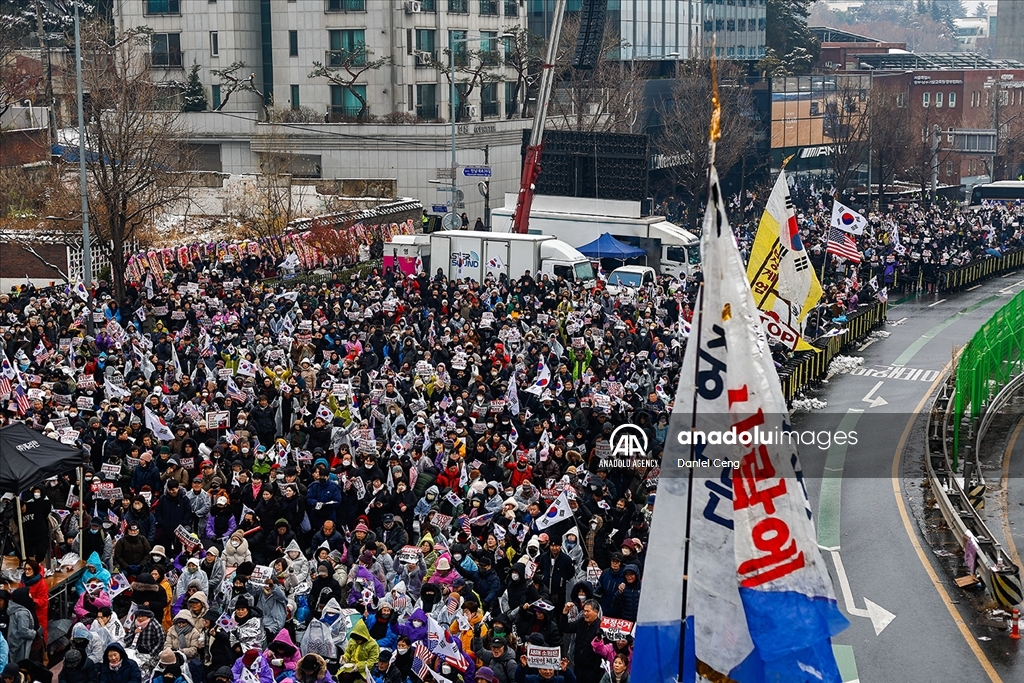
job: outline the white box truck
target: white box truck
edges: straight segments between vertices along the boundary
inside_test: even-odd
[[[589,260],[569,244],[548,235],[479,232],[456,230],[435,232],[429,235],[398,236],[383,245],[384,266],[398,265],[405,273],[414,273],[417,256],[422,259],[423,267],[431,276],[441,267],[449,279],[472,279],[481,283],[489,274],[496,278],[503,274],[510,278],[518,278],[528,270],[535,277],[545,273],[552,277],[561,276],[572,282],[581,282],[586,286],[592,286],[596,283],[594,270]]]
[[[692,274],[695,266],[700,265],[699,238],[659,216],[640,217],[640,202],[598,199],[536,195],[531,210],[529,226],[530,234],[551,235],[576,247],[588,244],[607,232],[621,241],[643,249],[648,253],[647,264],[663,274],[681,277]],[[511,220],[517,197],[516,193],[505,193],[505,207],[492,210],[492,230],[503,234],[511,230]]]

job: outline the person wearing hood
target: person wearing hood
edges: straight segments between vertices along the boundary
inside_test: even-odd
[[[431,484],[426,490],[422,498],[418,501],[414,510],[414,515],[422,520],[430,511],[437,504],[440,493],[439,486]]]
[[[207,671],[215,671],[222,667],[230,667],[237,657],[230,641],[230,635],[216,624],[221,614],[211,609],[204,615],[194,621],[202,634],[202,663]],[[228,675],[230,680],[230,669],[228,668]]]
[[[530,605],[540,598],[539,593],[530,581],[525,576],[526,565],[521,561],[513,565],[509,572],[505,591],[498,600],[501,611],[511,619],[517,619],[521,610],[525,611],[530,609]]]
[[[361,620],[356,623],[349,636],[349,640],[344,654],[339,672],[339,683],[353,683],[357,681],[366,681],[365,671],[377,663],[380,648],[377,643],[370,635],[365,621]]]
[[[417,608],[413,612],[408,621],[402,624],[395,620],[391,620],[391,629],[399,638],[408,638],[410,643],[425,642],[427,637],[427,612],[421,609]]]
[[[486,513],[490,513],[499,514],[505,501],[502,497],[500,485],[497,481],[489,481],[484,488],[484,509]]]
[[[71,647],[77,649],[98,666],[103,660],[105,648],[115,640],[103,626],[95,622],[91,628],[80,622],[73,625],[70,636]]]
[[[327,662],[320,655],[313,653],[309,653],[302,657],[295,669],[295,675],[294,679],[295,683],[334,683],[335,680],[328,671]]]
[[[376,611],[372,613],[366,611],[363,618],[366,623],[369,634],[377,643],[380,648],[384,649],[393,650],[397,642],[398,635],[390,628],[391,622],[398,620],[389,597],[385,597],[380,602]]]
[[[87,583],[92,579],[96,579],[100,581],[103,588],[109,587],[111,575],[104,565],[99,554],[94,551],[88,557],[85,569],[80,580],[76,588],[77,592],[81,593],[85,588]]]
[[[101,668],[80,650],[70,647],[64,654],[63,665],[58,677],[58,683],[95,683]]]
[[[427,567],[422,553],[416,555],[415,559],[410,562],[399,563],[397,569],[397,581],[405,585],[407,594],[411,599],[410,605],[419,599],[420,593],[426,573]]]
[[[102,520],[98,516],[91,518],[84,528],[80,531],[71,544],[70,550],[82,557],[88,557],[94,552],[98,553],[102,560],[103,566],[109,570],[113,567],[113,554],[114,544],[112,538],[102,527]]]
[[[32,645],[38,633],[38,624],[35,614],[35,604],[32,600],[26,588],[21,587],[10,593],[6,590],[0,590],[0,610],[6,611],[8,624],[5,635],[8,643],[10,655],[10,661],[16,662],[29,658]]]
[[[300,586],[309,581],[310,571],[309,560],[305,557],[297,540],[292,540],[285,549],[285,557],[289,563],[288,571],[296,577]]]
[[[252,606],[250,596],[242,594],[236,600],[234,606],[234,617],[237,627],[230,635],[236,654],[247,651],[254,648],[261,649],[265,640],[265,636],[260,613]]]
[[[100,668],[98,679],[99,683],[141,683],[142,676],[139,665],[133,660],[128,657],[123,646],[119,643],[113,643],[105,649],[103,662]]]
[[[363,564],[355,564],[355,568],[349,576],[352,587],[349,593],[349,605],[352,606],[364,599],[363,592],[366,591],[366,596],[370,601],[374,603],[385,595],[385,590],[383,585],[375,575]]]
[[[450,587],[454,584],[459,575],[452,567],[451,557],[446,553],[440,556],[437,560],[435,570],[426,583],[439,584]]]
[[[205,594],[209,594],[210,580],[206,573],[204,573],[200,567],[200,560],[191,556],[186,562],[185,566],[178,579],[174,591],[174,597],[175,601],[180,600],[189,586],[194,581],[199,581],[199,589]]]
[[[259,683],[274,683],[274,677],[270,665],[264,657],[262,657],[259,650],[255,648],[249,648],[236,660],[232,667],[233,681],[236,683],[246,683],[247,677],[242,676],[243,670],[248,670]]]
[[[248,541],[241,529],[236,529],[231,533],[229,538],[225,544],[221,557],[226,566],[231,567],[236,567],[244,563],[252,561],[252,554],[250,550]]]
[[[578,568],[582,565],[584,554],[584,549],[580,542],[580,535],[578,527],[574,526],[562,535],[562,550],[571,560],[574,566]]]
[[[214,587],[214,591],[219,589],[226,577],[226,571],[224,563],[220,556],[220,550],[215,546],[210,546],[206,551],[204,556],[199,565],[200,569],[207,577],[208,585]]]
[[[183,653],[189,660],[197,657],[203,645],[203,635],[200,629],[196,627],[195,617],[189,610],[181,610],[174,616],[172,626],[167,632],[166,638],[163,644],[164,648]]]
[[[333,569],[330,563],[325,561],[318,564],[316,575],[312,582],[308,597],[308,601],[311,611],[311,615],[315,618],[320,618],[324,607],[330,599],[334,599],[340,602],[343,598],[343,592],[341,586],[333,576]]]
[[[212,669],[207,675],[206,679],[206,683],[232,683],[234,678],[230,666],[224,665]],[[194,681],[194,683],[201,683],[203,682]]]
[[[324,521],[328,519],[336,521],[336,509],[342,504],[342,493],[337,483],[331,480],[327,461],[321,458],[314,465],[314,480],[307,489],[306,500],[309,507],[309,513],[310,521],[314,528],[321,527]],[[323,467],[317,467],[322,461]]]
[[[98,614],[99,609],[111,606],[111,597],[98,577],[93,577],[85,585],[73,609],[76,620],[91,624]]]
[[[266,536],[264,543],[264,549],[266,557],[271,558],[277,558],[285,556],[286,548],[293,542],[297,540],[296,534],[292,531],[291,526],[287,519],[283,518],[279,518],[275,523],[273,529]]]
[[[300,659],[300,650],[294,643],[287,629],[281,628],[262,655],[268,664],[275,679],[280,678],[282,674],[289,672],[293,674],[297,667]]]

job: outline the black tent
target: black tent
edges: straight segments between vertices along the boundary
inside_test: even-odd
[[[86,452],[82,449],[61,443],[31,429],[19,422],[0,429],[0,493],[19,493],[25,491],[51,477],[59,475],[86,464]]]

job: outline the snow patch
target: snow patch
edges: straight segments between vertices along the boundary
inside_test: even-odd
[[[831,362],[828,369],[827,375],[832,376],[836,374],[845,374],[864,364],[864,359],[860,357],[841,355],[837,355]]]
[[[827,402],[816,398],[801,398],[792,400],[792,412],[810,412],[823,409],[827,406]]]
[[[868,335],[868,339],[872,341],[878,341],[887,338],[891,336],[890,332],[883,330],[875,330]]]

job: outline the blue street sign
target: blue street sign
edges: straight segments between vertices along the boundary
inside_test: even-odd
[[[448,213],[448,205],[432,205],[431,210],[435,213]]]
[[[490,166],[467,166],[462,169],[465,177],[491,177],[492,173]]]

